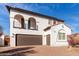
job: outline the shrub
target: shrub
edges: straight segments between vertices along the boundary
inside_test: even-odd
[[[68,41],[69,45],[73,46],[77,44],[79,44],[79,34],[78,33],[76,34],[68,35]]]

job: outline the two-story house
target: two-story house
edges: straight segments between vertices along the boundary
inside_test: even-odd
[[[54,17],[49,16],[34,12],[26,10],[21,9],[19,8],[8,6],[6,6],[9,12],[10,16],[10,46],[16,46],[31,45],[42,45],[57,46],[66,46],[68,45],[67,40],[67,35],[70,35],[71,33],[71,29],[67,26],[64,24],[64,20],[61,20]]]

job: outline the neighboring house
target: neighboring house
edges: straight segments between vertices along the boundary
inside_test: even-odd
[[[71,33],[71,29],[64,24],[64,20],[57,19],[57,18],[45,15],[38,13],[33,12],[31,11],[25,10],[18,8],[14,7],[6,6],[10,14],[10,46],[16,46],[31,45],[41,45],[56,46],[67,46],[68,44],[67,39],[67,35],[70,35]]]
[[[3,35],[0,31],[0,47],[4,46],[4,33]]]
[[[6,46],[10,46],[10,36],[9,35],[5,35],[4,38],[5,47]]]

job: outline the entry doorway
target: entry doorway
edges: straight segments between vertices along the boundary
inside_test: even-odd
[[[46,41],[47,45],[50,45],[50,34],[46,35]]]

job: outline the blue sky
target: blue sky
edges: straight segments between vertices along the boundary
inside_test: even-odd
[[[70,28],[71,26],[71,28],[73,31],[73,33],[78,33],[79,31],[79,4],[75,3],[56,3],[58,4],[54,3],[38,3],[40,4],[36,3],[35,4],[33,3],[20,3],[22,4],[17,3],[19,4],[15,3],[14,4],[8,3],[10,4],[6,3],[6,4],[1,3],[0,6],[0,24],[3,28],[4,30],[4,34],[5,34],[9,35],[10,31],[9,30],[10,25],[9,18],[9,14],[5,6],[6,5],[7,5],[20,8],[27,10],[32,10],[30,11],[36,12],[47,15],[56,17],[65,21],[65,25],[66,23]]]

